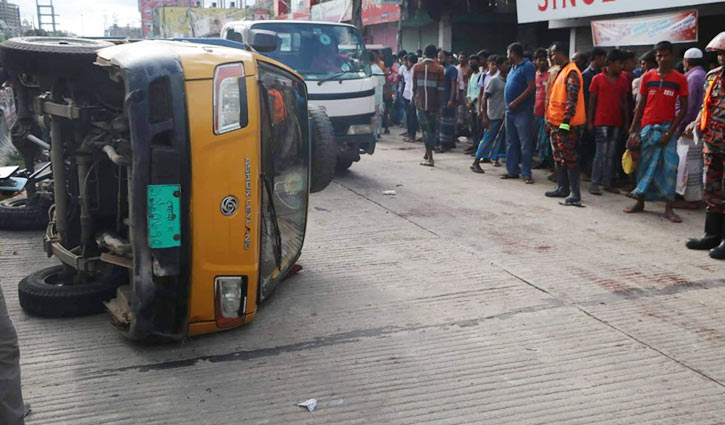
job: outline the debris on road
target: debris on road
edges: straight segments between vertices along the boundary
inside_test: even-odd
[[[398,193],[394,190],[387,190],[383,192],[383,195],[388,196],[396,196],[397,194]]]
[[[298,404],[298,407],[302,407],[306,408],[309,412],[313,412],[316,408],[318,403],[316,399],[310,399]]]

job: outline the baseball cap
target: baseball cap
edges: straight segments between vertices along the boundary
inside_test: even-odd
[[[685,52],[684,57],[686,59],[701,59],[703,58],[703,54],[701,50],[697,48],[690,48]]]

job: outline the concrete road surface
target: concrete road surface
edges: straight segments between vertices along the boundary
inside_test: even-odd
[[[540,172],[535,185],[499,180],[501,170],[486,166],[487,175],[469,172],[470,157],[455,152],[437,156],[435,169],[419,167],[423,146],[390,138],[382,140],[374,157],[366,157],[322,193],[313,196],[307,238],[301,262],[305,270],[283,284],[248,327],[172,345],[144,346],[127,342],[113,331],[106,315],[66,320],[46,320],[27,316],[18,308],[16,284],[27,273],[53,263],[42,254],[40,233],[1,232],[0,277],[20,336],[25,397],[34,406],[28,424],[493,424],[567,423],[642,424],[723,423],[725,414],[725,264],[684,248],[685,238],[701,233],[703,212],[682,212],[684,224],[666,223],[661,214],[662,204],[648,206],[651,211],[633,217],[620,212],[630,201],[621,195],[584,196],[585,209],[564,207],[542,195],[551,185]],[[319,401],[318,409],[311,414],[296,404],[313,397]],[[397,196],[382,195],[385,190],[396,190]]]

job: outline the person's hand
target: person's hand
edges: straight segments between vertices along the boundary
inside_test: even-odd
[[[691,138],[694,137],[694,133],[696,124],[694,121],[692,122],[686,126],[684,133],[687,136]]]
[[[454,103],[453,100],[449,100],[448,104],[447,102],[447,107],[448,109],[452,109],[454,107]]]
[[[518,105],[515,100],[511,102],[508,105],[509,110],[515,110]]]
[[[483,124],[483,128],[486,129],[490,126],[490,119],[487,117],[483,117],[482,124]]]
[[[670,129],[662,135],[660,142],[662,145],[666,145],[670,140],[672,137],[674,133],[673,129]]]

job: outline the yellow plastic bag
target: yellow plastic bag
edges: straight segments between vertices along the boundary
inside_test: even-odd
[[[624,172],[629,175],[633,174],[636,171],[637,165],[636,161],[633,156],[630,150],[628,148],[622,156],[622,167]]]

